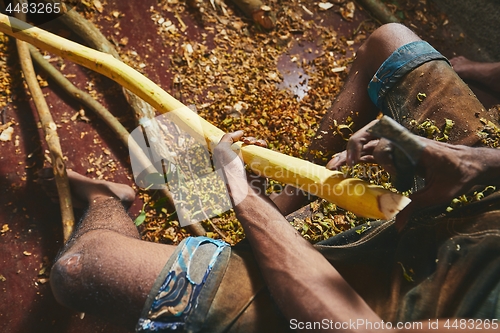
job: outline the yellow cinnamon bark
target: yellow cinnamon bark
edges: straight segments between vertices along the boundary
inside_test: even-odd
[[[234,148],[240,150],[243,160],[256,172],[283,183],[295,185],[309,192],[332,202],[360,216],[374,218],[387,219],[393,217],[410,202],[408,198],[357,179],[346,179],[341,172],[328,170],[321,166],[260,147],[254,146],[247,146],[239,144],[234,144]],[[24,41],[95,71],[108,77],[127,89],[133,92],[157,109],[161,113],[169,112],[178,126],[187,131],[192,135],[201,139],[205,139],[211,151],[225,133],[201,117],[163,90],[157,85],[137,71],[110,55],[89,48],[68,40],[0,13],[0,31],[6,34]]]

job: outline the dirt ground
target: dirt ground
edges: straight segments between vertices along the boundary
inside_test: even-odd
[[[322,7],[312,0],[269,1],[269,6],[276,16],[275,29],[267,30],[257,26],[231,3],[167,0],[153,1],[83,0],[76,9],[95,24],[115,46],[126,63],[138,70],[187,105],[195,105],[200,115],[226,131],[244,128],[247,133],[267,140],[273,149],[300,157],[314,133],[322,116],[340,90],[358,47],[380,23],[358,5],[346,0],[330,1],[332,6]],[[11,333],[53,332],[58,333],[106,332],[119,333],[127,331],[98,317],[78,313],[58,305],[51,293],[49,283],[50,266],[63,242],[59,208],[48,199],[36,182],[36,172],[47,164],[47,149],[33,103],[21,77],[14,40],[3,35],[0,39],[0,131],[5,134],[0,145],[0,332]],[[138,196],[130,211],[131,218],[136,219],[143,211],[146,218],[140,229],[145,240],[177,244],[189,232],[180,227],[174,213],[158,203],[158,194],[138,189],[134,183],[127,149],[97,116],[66,95],[41,73],[39,80],[57,126],[68,167],[87,176],[129,184],[137,190]],[[484,0],[475,2],[443,0],[399,0],[386,2],[398,18],[448,57],[462,55],[479,60],[500,60],[497,23],[498,4]],[[137,126],[134,116],[119,86],[110,80],[53,55],[45,54],[46,58],[80,88],[99,101],[131,131]],[[358,219],[329,205],[322,208],[335,217],[328,226],[317,223],[301,233],[314,242],[352,226]],[[230,214],[202,223],[210,235],[234,243],[243,237],[243,231],[237,221]],[[81,39],[57,21],[45,27],[56,34],[84,43]],[[475,84],[476,93],[489,105],[499,101]],[[77,220],[82,216],[83,211],[76,211]]]

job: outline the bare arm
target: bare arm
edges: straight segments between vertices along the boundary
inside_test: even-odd
[[[255,256],[268,287],[278,305],[287,318],[299,321],[320,321],[324,319],[341,321],[361,319],[376,321],[381,320],[346,282],[329,262],[291,226],[266,196],[249,187],[246,180],[243,176],[243,164],[233,152],[227,149],[232,140],[238,140],[242,133],[233,133],[225,136],[216,150],[215,154],[218,165],[224,165],[224,171],[231,195],[238,203],[235,207],[235,211],[244,228],[253,250]]]
[[[241,137],[242,131],[224,135],[214,154],[216,163],[225,175],[229,190],[235,206],[235,211],[244,228],[266,283],[274,299],[285,316],[290,320],[291,328],[294,328],[293,323],[318,322],[327,324],[320,329],[306,332],[370,332],[364,325],[346,325],[339,330],[335,330],[334,323],[364,322],[381,323],[381,319],[350,286],[330,263],[304,239],[296,231],[286,220],[272,202],[263,194],[249,186],[246,179],[243,164],[236,154],[230,149],[230,145]],[[438,320],[439,328],[429,326],[429,322],[422,322],[420,326],[414,324],[413,329],[378,329],[373,332],[453,332],[453,327],[446,327],[446,320]]]

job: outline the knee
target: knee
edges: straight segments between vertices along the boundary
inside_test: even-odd
[[[420,38],[404,25],[396,23],[390,23],[382,26],[375,30],[368,38],[358,50],[356,54],[358,59],[362,62],[371,67],[371,71],[376,71],[385,60],[397,49],[402,46],[411,42],[420,40]]]
[[[404,41],[409,38],[411,39],[418,38],[411,30],[404,25],[397,23],[390,23],[382,25],[378,28],[369,36],[368,40],[374,40],[379,43],[390,43],[394,41],[400,40]]]
[[[75,254],[63,255],[56,261],[51,270],[50,277],[50,282],[52,291],[55,298],[59,303],[65,306],[76,309],[78,308],[78,297],[75,297],[80,294],[81,287],[82,287],[80,278],[83,266],[82,254],[76,253]]]

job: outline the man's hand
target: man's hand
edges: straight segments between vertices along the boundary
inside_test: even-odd
[[[243,135],[243,131],[239,130],[239,131],[224,134],[219,143],[215,148],[213,154],[215,164],[217,169],[225,169],[229,165],[236,159],[241,162],[234,165],[235,169],[233,171],[240,172],[238,171],[244,170],[243,165],[237,154],[231,149],[231,145],[235,142],[239,141]],[[241,168],[237,167],[241,164]]]
[[[370,134],[367,130],[375,124],[378,120],[374,120],[364,127],[352,135],[348,142],[346,150],[334,155],[332,159],[327,163],[326,168],[333,170],[333,169],[337,169],[341,166],[347,164],[348,166],[352,166],[356,163],[361,162],[365,162],[374,163],[375,161],[373,154],[375,148],[378,144],[379,140]]]
[[[225,178],[229,193],[235,206],[241,202],[247,196],[250,189],[260,195],[265,193],[266,189],[266,179],[252,173],[247,174],[243,162],[237,154],[233,151],[231,147],[234,142],[241,141],[247,145],[256,145],[262,147],[267,147],[267,142],[264,140],[259,140],[252,137],[243,137],[243,131],[240,130],[235,132],[225,134],[221,139],[219,143],[214,150],[213,155],[216,168],[222,172]]]
[[[238,131],[227,133],[222,137],[219,143],[214,150],[213,154],[217,169],[224,169],[228,166],[233,166],[226,171],[231,171],[237,174],[241,173],[242,169],[244,172],[243,163],[236,163],[232,162],[236,159],[240,160],[239,159],[238,155],[231,149],[231,145],[236,142],[241,140],[244,144],[249,145],[254,145],[262,147],[267,147],[267,142],[264,140],[255,139],[254,137],[243,137],[244,132],[242,130],[238,130]]]
[[[397,216],[397,227],[401,228],[410,216],[412,212],[419,208],[425,208],[450,203],[452,199],[462,194],[467,193],[474,185],[483,185],[477,182],[483,171],[474,148],[458,145],[452,145],[423,138],[421,139],[427,141],[427,145],[423,152],[418,165],[418,174],[425,178],[425,187],[411,195],[412,203]]]
[[[484,171],[484,160],[478,153],[477,148],[448,144],[418,137],[426,144],[417,166],[417,173],[425,178],[426,184],[423,189],[409,196],[413,201],[402,211],[397,216],[396,227],[401,228],[415,209],[435,206],[448,203],[454,198],[465,193],[475,185],[484,185],[480,183],[481,175]],[[370,134],[367,130],[375,124],[375,120],[353,135],[348,142],[347,151],[340,154],[340,158],[332,159],[326,166],[330,168],[337,168],[343,163],[350,165],[363,161],[376,161],[389,172],[394,174],[395,168],[391,156],[391,143],[384,139],[378,140]]]
[[[245,199],[248,194],[248,186],[245,169],[243,162],[237,154],[231,149],[231,145],[241,139],[243,132],[242,130],[225,134],[221,139],[219,143],[215,148],[213,152],[213,157],[216,168],[218,170],[222,173],[225,179],[228,190],[234,206],[237,205]]]

